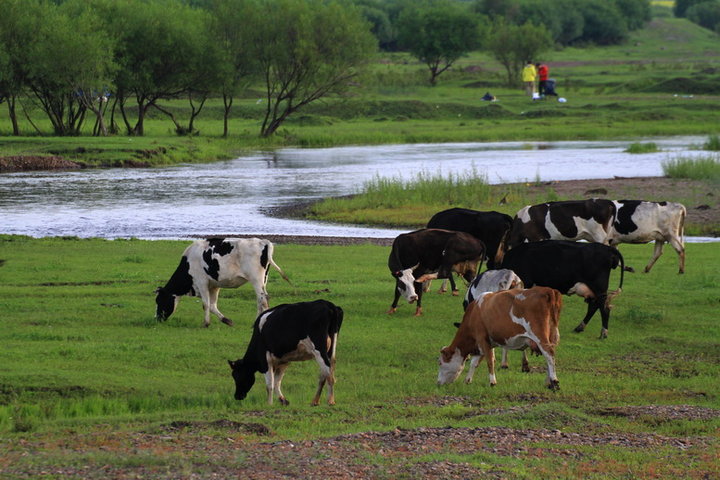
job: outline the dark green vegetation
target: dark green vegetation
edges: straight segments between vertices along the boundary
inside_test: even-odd
[[[442,389],[435,385],[438,349],[450,342],[461,315],[461,298],[436,295],[437,282],[425,297],[425,315],[415,319],[413,306],[402,305],[392,318],[385,314],[392,298],[393,283],[386,266],[389,248],[367,245],[344,247],[277,245],[275,260],[290,275],[294,288],[270,273],[271,304],[325,298],[343,307],[346,313],[338,348],[336,406],[309,407],[317,376],[315,364],[292,364],[282,386],[291,406],[267,406],[261,377],[245,401],[236,403],[227,360],[243,355],[256,305],[250,287],[221,291],[219,307],[237,323],[232,329],[214,320],[210,328],[202,328],[202,310],[197,298],[183,298],[175,315],[162,325],[154,321],[154,288],[168,280],[187,242],[39,239],[0,237],[0,345],[0,477],[37,478],[43,472],[72,472],[80,468],[84,474],[167,477],[187,476],[191,471],[208,476],[219,469],[263,471],[282,471],[296,461],[292,453],[274,444],[258,465],[251,462],[261,442],[291,441],[300,448],[305,441],[361,432],[389,432],[405,429],[440,427],[503,428],[478,449],[436,449],[428,437],[402,447],[431,449],[408,456],[361,436],[311,454],[320,464],[333,458],[342,447],[344,465],[371,465],[377,479],[398,467],[412,468],[439,460],[516,478],[590,478],[711,478],[720,452],[720,385],[717,381],[720,350],[718,244],[689,244],[686,275],[677,275],[677,255],[668,250],[650,274],[626,274],[623,293],[615,299],[608,340],[599,341],[600,319],[595,317],[583,335],[570,332],[586,309],[578,297],[564,297],[558,362],[560,392],[545,390],[542,359],[531,358],[532,374],[519,372],[519,354],[510,355],[511,369],[498,371],[498,387],[488,387],[485,366],[480,367],[471,386],[458,382]],[[653,246],[621,246],[627,264],[637,267],[647,262]],[[581,445],[566,443],[577,433],[597,440]],[[656,439],[643,448],[623,439]],[[522,432],[507,451],[508,431]],[[542,429],[559,430],[560,434],[529,435]],[[610,276],[613,290],[620,278],[617,270]],[[663,415],[668,408],[685,414]]]
[[[568,103],[557,103],[554,98],[532,103],[523,95],[519,85],[508,87],[508,66],[498,59],[490,37],[476,50],[457,59],[432,88],[428,82],[428,66],[389,44],[363,64],[360,50],[346,53],[347,60],[354,58],[365,68],[351,68],[339,58],[340,70],[327,70],[322,63],[311,63],[336,52],[308,51],[302,68],[325,74],[315,81],[337,79],[331,72],[348,74],[338,87],[320,93],[289,77],[272,76],[276,83],[243,72],[250,59],[293,60],[271,51],[262,54],[236,47],[252,43],[232,26],[247,14],[229,4],[213,18],[207,11],[181,7],[177,16],[164,15],[164,4],[151,1],[147,9],[132,9],[133,3],[96,1],[95,15],[113,8],[101,20],[120,22],[94,42],[92,36],[75,45],[86,56],[108,57],[102,47],[109,32],[119,36],[128,51],[178,60],[170,65],[138,55],[133,65],[108,66],[107,81],[125,87],[112,93],[100,112],[92,112],[97,104],[80,105],[77,91],[58,102],[40,101],[82,80],[63,77],[84,69],[70,70],[64,57],[42,50],[34,55],[56,60],[58,72],[35,73],[38,81],[51,77],[60,83],[47,90],[10,82],[14,77],[0,75],[2,109],[10,113],[0,115],[0,134],[25,134],[0,139],[1,155],[48,155],[54,152],[85,165],[147,165],[230,157],[248,149],[374,143],[633,138],[649,136],[717,134],[720,75],[719,36],[686,20],[669,17],[655,18],[642,29],[632,30],[621,44],[600,47],[585,42],[554,50],[552,43],[536,60],[548,63],[559,93]],[[213,46],[224,45],[235,74],[222,87],[196,86],[193,71],[221,72],[202,63],[216,59],[197,37],[212,18],[226,20],[214,30],[227,36]],[[5,0],[2,21],[12,18],[10,5],[19,6],[20,19],[27,22],[27,43],[20,34],[5,39],[16,49],[45,37],[33,35],[37,21],[47,29],[56,23],[44,22],[20,1]],[[75,2],[62,2],[62,13],[93,16]],[[176,39],[188,48],[171,48],[177,59],[160,48],[162,38]],[[264,63],[268,72],[295,71],[286,65]],[[47,106],[68,106],[61,115],[49,116]],[[97,138],[90,136],[101,132],[100,118],[113,136]],[[61,131],[80,134],[69,138],[45,136]],[[479,100],[487,91],[498,97],[496,103]],[[320,20],[303,10],[310,27]],[[330,9],[325,14],[332,19],[342,17],[341,12]],[[84,30],[90,36],[96,24],[88,20]],[[339,43],[323,36],[315,45]],[[13,49],[7,46],[0,59],[8,59]],[[278,127],[267,139],[257,134]],[[323,93],[322,101],[302,102]],[[123,29],[123,14],[133,19]],[[155,21],[164,28],[144,28]],[[98,46],[97,50],[83,50],[84,45]],[[87,87],[82,92],[100,92],[97,88]],[[0,32],[16,32],[5,25]],[[148,52],[144,45],[159,45]],[[289,20],[276,18],[278,24]]]

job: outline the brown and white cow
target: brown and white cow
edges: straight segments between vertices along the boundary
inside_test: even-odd
[[[163,321],[170,317],[175,310],[181,296],[187,295],[201,297],[204,311],[204,326],[208,327],[210,323],[210,312],[214,314],[225,324],[232,326],[233,322],[219,311],[217,303],[220,288],[236,288],[246,283],[250,282],[256,293],[258,314],[267,309],[269,296],[266,287],[270,265],[279,271],[283,278],[289,282],[288,278],[273,260],[273,245],[269,240],[254,238],[216,238],[204,240],[196,240],[184,251],[179,265],[165,286],[156,289],[156,319]]]
[[[636,200],[620,200],[614,202],[617,212],[608,237],[608,243],[613,246],[622,243],[642,243],[655,242],[654,253],[644,270],[647,274],[661,255],[664,243],[669,243],[675,250],[679,257],[679,273],[685,273],[684,222],[686,215],[686,209],[681,203],[665,202],[652,202]]]
[[[523,282],[517,274],[511,270],[507,269],[492,269],[478,274],[469,287],[463,301],[463,309],[466,310],[469,304],[482,296],[485,292],[493,292],[518,288],[524,288]],[[508,359],[508,348],[503,348],[502,353],[501,368],[505,369],[509,368]],[[521,371],[526,372],[530,371],[527,355],[527,351],[523,350]]]
[[[559,291],[546,287],[535,287],[528,289],[516,289],[487,293],[469,305],[451,344],[441,349],[439,360],[438,384],[442,385],[453,382],[460,375],[469,356],[473,356],[465,382],[470,383],[479,361],[485,356],[488,365],[490,386],[496,385],[494,347],[498,346],[518,350],[529,348],[535,353],[543,355],[547,364],[546,386],[554,390],[559,388],[555,365],[555,350],[559,342],[559,318],[562,307],[562,297]]]
[[[475,237],[467,233],[435,229],[423,229],[400,235],[394,240],[388,260],[388,266],[392,275],[396,281],[394,299],[388,314],[395,313],[401,294],[410,303],[417,301],[416,316],[422,315],[422,282],[437,278],[446,279],[454,272],[462,276],[468,283],[474,278],[485,255],[485,245]]]
[[[616,206],[611,200],[601,199],[590,199],[586,200],[557,201],[545,203],[524,207],[517,212],[510,235],[509,249],[527,241],[531,242],[543,240],[584,240],[607,244],[607,237],[616,213]]]

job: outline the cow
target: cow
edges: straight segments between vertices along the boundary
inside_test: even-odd
[[[488,268],[493,269],[499,261],[504,250],[504,244],[513,224],[513,218],[508,215],[495,211],[480,211],[463,208],[451,208],[434,214],[425,227],[465,232],[473,235],[484,243],[486,248],[486,260]],[[452,275],[449,279],[453,295],[457,295],[457,290]],[[441,292],[446,292],[446,281],[442,282]]]
[[[388,260],[388,266],[392,275],[396,281],[394,300],[387,314],[395,313],[401,294],[410,303],[417,301],[415,316],[420,316],[422,312],[421,300],[422,294],[422,282],[437,278],[448,278],[454,271],[469,282],[474,278],[485,254],[485,247],[482,242],[470,234],[439,229],[422,229],[397,236],[393,242]]]
[[[611,228],[616,212],[616,206],[611,200],[601,199],[587,199],[589,200],[556,201],[524,207],[518,211],[514,219],[507,248],[512,248],[526,241],[531,242],[542,240],[584,240],[607,244],[608,233]]]
[[[547,240],[521,244],[509,250],[503,260],[502,267],[513,270],[522,280],[526,287],[538,285],[554,288],[567,295],[577,294],[583,297],[588,305],[586,316],[576,328],[574,332],[582,332],[589,321],[596,311],[600,310],[602,320],[601,339],[607,338],[610,309],[610,300],[621,292],[623,283],[624,263],[623,257],[616,248],[598,243],[576,242],[557,240]],[[621,269],[619,286],[617,290],[608,295],[610,271],[619,265]]]
[[[485,356],[488,365],[490,386],[496,385],[494,362],[494,347],[499,346],[511,349],[524,349],[529,347],[534,353],[543,355],[547,364],[546,386],[554,391],[560,387],[555,368],[555,350],[559,342],[559,318],[562,307],[562,298],[560,292],[552,288],[535,286],[529,289],[516,289],[485,293],[475,301],[470,303],[451,344],[441,349],[439,360],[438,384],[443,385],[455,381],[463,370],[468,356],[473,356],[465,381],[469,384],[480,361]]]
[[[220,288],[236,288],[246,283],[251,283],[256,293],[258,314],[269,307],[266,286],[270,265],[279,271],[283,279],[289,282],[288,277],[273,260],[273,245],[269,240],[254,238],[215,238],[195,241],[185,249],[177,268],[165,286],[156,289],[156,318],[161,321],[168,319],[175,310],[181,296],[199,296],[202,300],[204,312],[204,326],[209,327],[211,311],[226,325],[232,326],[233,322],[218,310],[217,303]]]
[[[679,257],[679,274],[685,273],[684,221],[686,216],[686,209],[681,203],[665,202],[651,202],[636,200],[620,200],[614,202],[617,212],[608,237],[608,243],[613,246],[622,243],[642,243],[655,242],[654,253],[644,270],[645,273],[649,272],[661,254],[664,243],[669,243],[675,250]]]
[[[522,281],[512,270],[503,269],[497,270],[487,270],[479,274],[472,282],[466,292],[463,302],[463,309],[466,310],[469,304],[474,301],[486,292],[492,292],[517,288],[524,288]],[[501,368],[508,369],[508,349],[503,347],[502,354]],[[530,370],[526,351],[523,349],[522,366],[522,372],[529,372]]]
[[[255,372],[265,373],[268,404],[272,404],[275,391],[282,405],[290,405],[281,390],[281,383],[285,372],[290,362],[316,359],[320,372],[317,390],[312,401],[313,406],[318,406],[324,384],[328,384],[328,405],[335,405],[334,395],[336,352],[338,336],[342,323],[344,314],[342,308],[322,299],[313,301],[279,305],[259,314],[253,326],[253,332],[244,357],[235,361],[229,361],[235,385],[234,399],[243,400],[255,382]]]

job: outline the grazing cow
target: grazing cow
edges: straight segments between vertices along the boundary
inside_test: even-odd
[[[617,248],[597,243],[575,242],[555,240],[519,244],[507,252],[501,266],[512,270],[520,277],[526,287],[538,285],[554,288],[567,295],[577,294],[583,297],[588,304],[586,316],[576,328],[574,332],[582,332],[589,321],[596,311],[600,309],[602,320],[601,338],[607,338],[610,309],[610,300],[621,292],[624,269],[624,260]],[[617,290],[608,296],[610,270],[615,268],[621,265],[620,284]]]
[[[279,401],[284,405],[290,404],[281,391],[282,378],[290,362],[315,359],[320,367],[320,376],[317,390],[312,402],[314,406],[318,405],[324,384],[328,383],[328,405],[334,405],[335,361],[337,339],[343,319],[343,309],[324,299],[314,301],[279,305],[260,314],[254,323],[252,336],[243,358],[229,362],[236,388],[234,396],[236,400],[243,400],[255,382],[255,372],[264,372],[269,405],[273,402],[274,392],[277,392]]]
[[[400,235],[394,240],[388,260],[388,266],[392,275],[396,280],[396,284],[394,300],[388,313],[395,313],[401,293],[410,304],[417,301],[416,316],[422,315],[421,299],[423,282],[437,278],[447,278],[455,271],[469,282],[473,279],[485,255],[485,248],[482,242],[470,234],[438,229],[423,229]]]
[[[165,286],[156,290],[157,320],[166,320],[175,310],[181,296],[201,296],[204,310],[204,326],[208,327],[210,323],[210,312],[214,314],[224,323],[231,326],[233,322],[218,310],[217,303],[220,288],[236,288],[248,282],[252,284],[256,294],[258,314],[267,309],[269,296],[266,290],[267,277],[271,265],[278,270],[283,278],[289,282],[288,278],[273,260],[273,244],[268,240],[253,238],[246,239],[236,238],[195,240],[184,252],[179,265]]]
[[[615,216],[616,208],[612,201],[603,199],[589,199],[587,200],[550,202],[531,206],[526,206],[519,210],[515,217],[510,237],[508,248],[512,248],[526,241],[532,242],[542,240],[584,240],[607,244],[607,236]]]
[[[508,215],[494,211],[480,211],[462,208],[452,208],[437,213],[433,215],[426,227],[431,228],[459,231],[471,234],[483,242],[486,248],[486,257],[488,268],[493,269],[501,259],[506,238],[512,227],[513,219]],[[453,294],[458,294],[452,276],[449,279]],[[446,291],[444,280],[440,292]]]
[[[529,289],[517,289],[495,292],[487,292],[475,301],[469,304],[462,321],[451,344],[441,349],[439,360],[438,384],[442,385],[455,381],[462,371],[468,356],[473,356],[465,382],[470,383],[480,360],[485,357],[488,365],[490,385],[494,386],[496,382],[494,364],[494,347],[499,346],[511,349],[524,349],[528,347],[535,353],[544,355],[547,365],[547,376],[546,383],[549,388],[555,390],[560,388],[555,369],[555,350],[559,341],[559,317],[562,306],[562,298],[560,293],[554,289],[545,287],[534,287]]]
[[[463,309],[466,310],[469,304],[477,299],[486,292],[493,292],[518,288],[524,288],[523,281],[511,270],[503,269],[497,270],[487,270],[476,277],[471,284],[466,293],[463,303]],[[502,354],[501,368],[508,369],[508,349],[503,347]],[[522,372],[530,372],[527,356],[527,352],[523,349],[522,366]]]
[[[620,200],[615,202],[617,213],[608,238],[610,246],[622,243],[647,243],[655,240],[654,254],[644,270],[648,273],[662,253],[663,244],[667,242],[675,249],[679,256],[679,274],[684,273],[685,265],[684,230],[684,222],[686,215],[686,209],[681,203],[663,202],[651,202],[635,200]]]

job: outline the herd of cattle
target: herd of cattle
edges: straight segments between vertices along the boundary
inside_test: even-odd
[[[438,384],[453,382],[461,373],[468,358],[472,359],[466,379],[469,384],[481,358],[486,358],[491,386],[495,384],[494,347],[503,347],[503,366],[507,365],[507,350],[523,350],[523,371],[528,371],[526,349],[543,356],[547,364],[547,387],[559,388],[554,359],[559,337],[558,324],[563,294],[583,296],[588,306],[586,315],[574,330],[581,333],[598,309],[602,319],[601,338],[607,338],[611,299],[621,291],[624,271],[630,270],[616,246],[621,243],[655,243],[654,254],[643,271],[649,272],[668,242],[679,255],[679,273],[684,273],[685,263],[683,228],[686,210],[680,203],[592,199],[576,201],[549,202],[522,208],[514,218],[506,214],[455,208],[435,214],[424,229],[399,235],[392,244],[387,264],[395,281],[395,296],[388,313],[395,313],[401,296],[410,303],[416,302],[416,315],[422,315],[422,295],[433,279],[450,280],[453,293],[457,294],[452,272],[470,282],[463,303],[465,312],[451,344],[440,351]],[[242,400],[254,383],[256,372],[264,373],[269,404],[276,394],[283,405],[289,403],[281,391],[281,381],[289,362],[316,359],[321,371],[313,404],[318,405],[323,386],[328,383],[328,404],[334,404],[334,375],[337,338],[343,319],[343,309],[325,300],[280,305],[269,309],[266,285],[270,267],[277,269],[286,281],[290,281],[272,258],[273,244],[265,239],[198,239],[186,249],[177,268],[165,286],[156,290],[157,318],[165,321],[175,310],[181,295],[200,296],[204,310],[204,325],[209,326],[211,313],[230,326],[232,322],[217,309],[219,288],[234,288],[250,282],[256,293],[258,314],[244,358],[229,362],[236,387],[235,399]],[[618,289],[609,293],[609,272],[619,266],[621,271]],[[477,276],[483,262],[487,263],[488,269]]]

